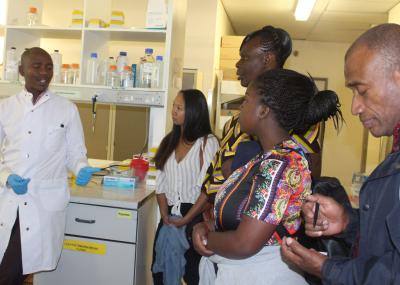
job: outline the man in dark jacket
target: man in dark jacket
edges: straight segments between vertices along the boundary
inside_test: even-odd
[[[347,210],[332,199],[321,195],[312,195],[302,209],[304,213],[306,224],[306,234],[315,237],[319,236],[338,235],[353,244],[352,256],[348,258],[333,257],[329,258],[315,251],[309,250],[303,247],[293,239],[287,237],[282,244],[282,253],[284,258],[306,271],[322,278],[324,284],[400,284],[400,152],[398,151],[389,155],[372,173],[363,186],[360,193],[360,210],[353,209]],[[393,135],[393,131],[400,120],[400,26],[395,24],[384,24],[375,27],[362,34],[352,45],[347,52],[345,58],[345,72],[346,84],[353,92],[352,113],[359,116],[361,123],[376,137]],[[318,219],[314,222],[314,212],[316,203],[320,204]]]

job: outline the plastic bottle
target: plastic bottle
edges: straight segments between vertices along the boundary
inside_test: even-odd
[[[32,6],[30,6],[28,11],[27,14],[27,25],[29,26],[33,26],[37,24],[38,17],[37,16],[37,8]]]
[[[121,85],[120,77],[117,71],[117,66],[115,65],[111,65],[107,76],[108,82],[107,81],[107,86],[109,86],[113,88],[119,88]]]
[[[115,62],[114,57],[108,57],[102,61],[100,75],[100,83],[103,85],[107,85],[108,78],[107,77],[111,65],[115,65]]]
[[[121,74],[121,87],[128,88],[132,88],[133,86],[133,80],[132,76],[131,67],[125,65],[124,70]]]
[[[5,75],[5,80],[9,81],[14,82],[18,81],[18,60],[15,47],[12,47],[7,51],[6,56]]]
[[[71,84],[71,80],[70,65],[68,64],[62,64],[61,77],[61,83],[66,84]]]
[[[153,66],[152,77],[151,87],[154,88],[162,88],[162,81],[163,63],[163,56],[159,56],[156,56],[156,61]]]
[[[53,63],[53,82],[56,83],[61,83],[61,77],[62,59],[62,54],[56,49],[51,55],[51,56]]]
[[[153,66],[154,60],[153,53],[153,49],[149,48],[145,48],[145,56],[141,58],[140,70],[141,78],[141,87],[146,88],[152,88],[151,83]]]
[[[128,52],[122,51],[119,54],[118,58],[117,56],[117,71],[121,73],[124,69],[125,68],[123,67],[128,65],[128,60],[127,53]]]
[[[99,84],[98,83],[98,69],[99,65],[98,62],[97,53],[93,52],[94,53],[91,53],[90,57],[87,61],[86,72],[86,84],[93,85]]]
[[[79,82],[79,64],[73,63],[71,67],[71,84],[78,84]]]

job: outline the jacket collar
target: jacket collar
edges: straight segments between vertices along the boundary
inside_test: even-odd
[[[400,172],[400,152],[396,152],[388,155],[386,159],[374,170],[368,178],[367,181],[369,181],[389,176],[399,174]]]

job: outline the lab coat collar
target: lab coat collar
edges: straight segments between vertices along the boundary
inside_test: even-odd
[[[24,87],[24,89],[20,94],[21,99],[30,107],[36,108],[40,105],[44,103],[53,97],[53,95],[48,89],[39,95],[39,98],[35,105],[32,101],[33,95],[33,94],[25,89]]]

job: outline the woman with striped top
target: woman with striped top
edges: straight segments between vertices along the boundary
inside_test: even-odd
[[[161,216],[161,220],[156,235],[155,244],[157,243],[158,235],[160,228],[164,225],[171,225],[174,223],[170,216],[185,216],[197,199],[200,193],[200,188],[207,168],[216,152],[219,147],[218,139],[212,134],[207,103],[205,97],[201,91],[197,90],[183,90],[179,92],[174,101],[172,110],[173,130],[165,136],[160,145],[155,157],[155,163],[158,170],[156,193]],[[186,262],[184,279],[187,285],[198,284],[198,265],[201,257],[194,250],[192,245],[185,254]],[[186,231],[191,237],[192,223],[201,221],[201,215],[190,221],[186,221]],[[154,284],[163,284],[163,272],[159,273],[153,273]],[[156,257],[157,256],[153,256],[153,262]]]

